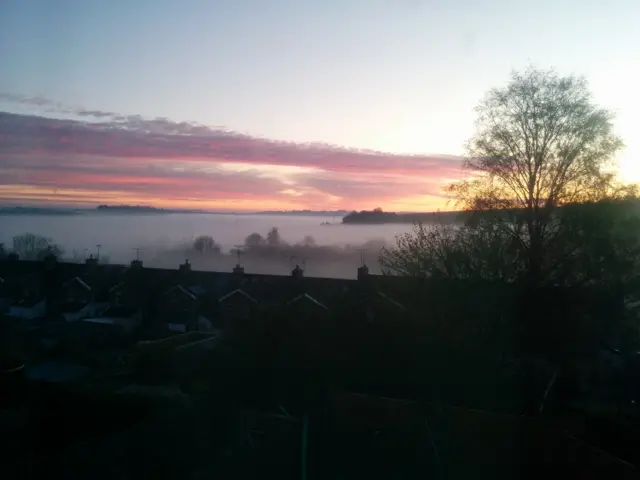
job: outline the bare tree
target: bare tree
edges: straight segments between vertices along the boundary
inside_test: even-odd
[[[383,247],[379,259],[384,274],[429,278],[452,279],[474,279],[514,281],[520,273],[517,252],[503,231],[488,223],[480,225],[468,226],[456,226],[448,224],[415,225],[413,231],[396,237],[395,247]]]
[[[611,112],[594,105],[584,77],[560,77],[553,71],[543,71],[531,67],[522,73],[514,72],[507,87],[492,89],[478,107],[477,132],[468,144],[468,157],[465,166],[471,175],[466,179],[448,186],[448,192],[455,194],[464,209],[482,213],[475,218],[494,223],[513,239],[523,254],[528,277],[535,282],[541,278],[546,263],[544,256],[562,227],[555,210],[563,205],[602,198],[609,195],[621,193],[612,174],[606,170],[612,163],[613,156],[624,144],[613,132]]]
[[[265,239],[258,233],[253,232],[245,238],[245,246],[248,247],[254,247],[262,245],[264,245],[265,241]]]
[[[267,237],[267,244],[270,246],[277,246],[281,244],[282,243],[282,239],[280,235],[279,231],[277,227],[274,227],[268,232]]]
[[[215,242],[213,238],[209,236],[199,236],[194,240],[193,245],[193,249],[198,252],[207,254],[210,253],[220,253],[221,249],[219,245]]]
[[[53,254],[60,257],[65,251],[58,245],[53,243],[52,239],[31,233],[25,233],[14,237],[13,238],[13,251],[18,254],[21,259],[26,260],[42,260],[47,254]]]
[[[313,236],[309,235],[305,235],[301,243],[304,246],[308,247],[312,247],[316,246],[316,242]]]

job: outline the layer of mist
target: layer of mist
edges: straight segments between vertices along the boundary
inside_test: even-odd
[[[146,250],[146,256],[150,259],[144,264],[161,268],[175,268],[188,259],[193,269],[200,270],[231,271],[238,263],[242,265],[247,273],[288,275],[297,264],[302,267],[306,276],[341,278],[356,278],[357,268],[364,262],[369,266],[371,273],[380,273],[378,258],[381,248],[388,243],[382,239],[369,241],[355,245],[317,245],[313,237],[307,236],[297,243],[290,243],[283,239],[276,243],[254,243],[248,242],[229,251],[224,251],[215,243],[210,247],[201,248],[201,242],[214,242],[212,237],[197,237],[193,243],[180,245],[173,248],[163,249],[153,248]],[[263,237],[256,232],[248,237]],[[279,231],[275,227],[272,231]]]
[[[0,216],[0,241],[10,250],[14,237],[28,232],[48,238],[63,250],[65,259],[79,261],[98,252],[99,244],[101,260],[108,258],[111,264],[127,264],[138,255],[147,267],[176,268],[188,258],[195,270],[231,271],[238,261],[236,249],[244,250],[239,260],[247,273],[255,273],[287,275],[296,264],[303,266],[307,276],[354,278],[363,256],[372,273],[379,273],[378,256],[383,245],[393,243],[395,236],[411,229],[411,225],[342,225],[340,217],[299,216],[178,214],[157,215],[105,214],[66,216],[36,215],[14,216]],[[195,248],[194,244],[199,237],[210,237],[216,248]],[[268,234],[273,227],[277,227],[279,241],[267,243]],[[264,242],[247,245],[246,239],[256,233]]]

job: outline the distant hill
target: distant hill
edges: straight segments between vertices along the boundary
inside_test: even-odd
[[[96,210],[102,212],[108,211],[109,212],[146,213],[163,213],[168,212],[164,209],[147,206],[140,206],[118,205],[114,206],[106,205],[101,205],[97,207],[96,206]]]
[[[17,206],[13,207],[0,207],[0,215],[75,215],[79,213],[79,211],[75,209],[62,209],[38,207],[28,207]]]
[[[196,213],[200,214],[205,213],[212,213],[207,211],[199,210],[175,209],[166,209],[147,206],[141,206],[119,205],[114,206],[106,205],[101,205],[94,209],[98,212],[121,213],[127,213],[136,214],[143,213],[164,214],[187,213],[191,214]]]

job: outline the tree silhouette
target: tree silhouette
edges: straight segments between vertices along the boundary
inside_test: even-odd
[[[219,245],[214,241],[212,237],[208,236],[199,236],[194,240],[193,245],[194,250],[201,253],[220,253],[221,249]]]
[[[268,232],[267,237],[267,244],[270,246],[277,246],[281,244],[282,240],[279,231],[277,227],[274,227]]]
[[[550,262],[545,257],[549,245],[562,231],[561,219],[555,214],[558,207],[573,203],[601,199],[616,191],[613,174],[606,171],[614,155],[624,144],[613,132],[612,113],[593,104],[585,79],[573,76],[561,77],[552,71],[543,71],[531,67],[522,73],[514,72],[507,87],[492,89],[476,109],[478,116],[476,133],[468,144],[468,158],[464,166],[473,176],[449,186],[448,191],[455,194],[463,207],[469,210],[486,212],[479,218],[488,219],[504,231],[518,246],[526,261],[527,276],[535,282],[541,279]]]
[[[13,251],[18,254],[21,259],[26,260],[42,260],[49,254],[53,254],[59,257],[63,255],[64,251],[60,246],[54,243],[52,239],[31,233],[25,233],[14,237],[13,238]]]
[[[465,166],[470,176],[445,188],[469,214],[462,228],[448,228],[436,225],[428,228],[418,225],[414,233],[399,237],[395,249],[382,250],[381,263],[386,272],[414,275],[472,278],[499,278],[507,280],[524,280],[533,284],[583,281],[597,271],[598,278],[611,277],[602,270],[626,272],[635,264],[635,258],[622,262],[622,252],[635,255],[636,247],[629,232],[636,224],[622,215],[609,216],[609,220],[598,229],[593,220],[613,210],[621,213],[625,202],[603,206],[600,201],[614,199],[634,203],[636,186],[619,184],[609,169],[613,156],[622,146],[622,142],[613,132],[612,113],[593,104],[585,80],[576,76],[560,77],[555,72],[538,70],[532,67],[521,73],[514,73],[507,87],[492,89],[477,108],[477,131],[468,143],[468,155]],[[568,275],[569,266],[584,270],[578,275]],[[603,240],[596,243],[594,234]],[[584,205],[580,208],[568,208],[575,205]]]
[[[245,242],[244,242],[246,247],[254,247],[262,245],[265,243],[265,239],[258,233],[253,232],[245,238]]]

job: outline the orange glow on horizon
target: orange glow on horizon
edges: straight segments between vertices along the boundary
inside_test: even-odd
[[[270,197],[257,197],[249,194],[234,196],[224,199],[208,199],[183,197],[177,198],[164,198],[157,195],[136,195],[123,190],[111,190],[95,191],[78,188],[57,189],[24,185],[0,185],[0,200],[8,200],[16,204],[41,204],[89,207],[102,204],[117,205],[139,205],[172,209],[257,211],[270,210],[370,210],[379,206],[386,211],[424,212],[440,210],[453,210],[447,199],[433,196],[416,196],[392,199],[368,199],[349,206],[344,205],[344,198],[317,204],[302,203],[300,197],[283,194],[282,199]]]

